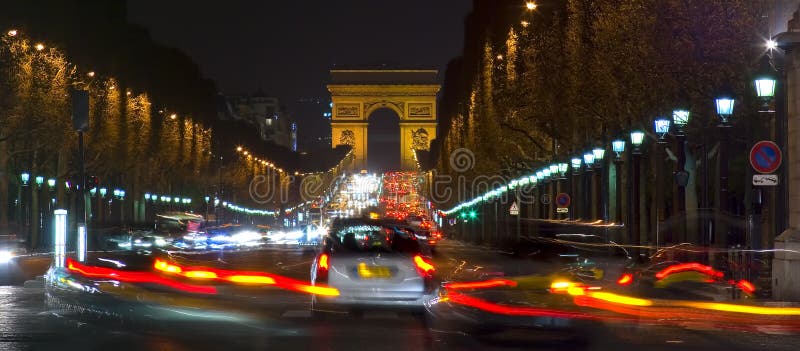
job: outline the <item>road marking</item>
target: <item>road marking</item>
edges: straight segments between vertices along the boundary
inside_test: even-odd
[[[308,310],[291,310],[285,312],[280,316],[283,318],[311,318],[312,316],[312,311]]]
[[[368,311],[370,312],[365,312],[363,316],[364,319],[399,319],[399,315],[395,312],[387,311]]]

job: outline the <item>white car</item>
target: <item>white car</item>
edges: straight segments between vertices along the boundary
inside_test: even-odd
[[[437,284],[434,275],[435,270],[425,246],[420,244],[414,235],[393,225],[375,220],[359,219],[346,219],[337,221],[324,239],[321,252],[313,262],[311,272],[311,280],[313,285],[324,285],[336,288],[339,292],[339,296],[313,296],[312,301],[312,308],[315,312],[333,310],[351,310],[366,307],[385,307],[409,309],[413,312],[423,313],[425,302],[435,296]]]

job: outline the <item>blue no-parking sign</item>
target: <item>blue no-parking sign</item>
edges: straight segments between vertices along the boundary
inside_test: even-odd
[[[768,174],[775,172],[781,164],[782,160],[782,154],[780,149],[777,144],[771,141],[758,141],[752,148],[750,152],[750,162],[752,167],[759,173]]]

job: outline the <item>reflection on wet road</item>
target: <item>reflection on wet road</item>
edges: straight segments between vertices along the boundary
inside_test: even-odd
[[[467,335],[457,328],[438,320],[400,312],[371,310],[358,314],[327,314],[323,317],[313,315],[309,309],[310,299],[308,295],[277,289],[264,294],[257,310],[250,310],[250,319],[247,314],[235,315],[215,314],[203,309],[179,309],[186,317],[135,323],[122,322],[87,312],[75,316],[64,315],[58,308],[46,308],[43,288],[33,285],[28,286],[0,287],[0,350],[217,350],[221,349],[242,350],[414,350],[616,349],[624,349],[794,350],[800,337],[767,326],[757,331],[716,329],[690,323],[666,325],[643,320],[639,323],[600,323],[568,330],[548,331],[524,329],[503,330],[489,334],[476,333]],[[511,258],[503,253],[484,248],[445,241],[441,243],[434,261],[438,272],[445,280],[468,281],[500,279],[533,273],[538,270],[532,262]],[[308,279],[310,261],[314,258],[314,250],[283,247],[236,254],[172,255],[182,262],[217,262],[222,266],[237,266],[248,263],[244,268],[271,272],[295,279]],[[138,308],[156,312],[171,307],[142,305]]]

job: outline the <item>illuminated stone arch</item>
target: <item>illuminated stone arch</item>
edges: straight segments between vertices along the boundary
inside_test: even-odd
[[[400,117],[401,170],[415,170],[414,149],[429,149],[430,141],[436,138],[437,117],[436,97],[440,89],[437,70],[421,69],[387,69],[357,68],[355,69],[331,69],[331,82],[328,87],[333,105],[331,117],[332,147],[343,144],[342,133],[347,133],[347,140],[353,148],[354,156],[353,169],[358,170],[367,168],[367,131],[370,115],[378,109],[387,108],[395,112]]]

